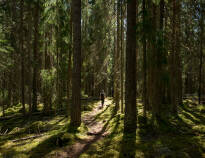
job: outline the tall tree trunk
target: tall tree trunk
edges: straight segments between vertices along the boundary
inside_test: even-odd
[[[113,56],[113,91],[114,103],[116,103],[116,95],[115,95],[117,90],[116,89],[116,82],[115,84],[116,78],[116,60],[117,62],[116,57],[116,49],[117,51],[116,46],[116,40],[117,42],[116,37],[116,29],[113,30],[114,41]],[[116,14],[115,9],[116,11],[116,6],[114,3],[114,14]]]
[[[200,55],[199,70],[199,81],[198,96],[198,101],[199,105],[201,103],[201,99],[202,85],[202,73],[203,57],[203,41],[204,31],[204,27],[203,22],[204,24],[203,20],[204,22],[203,6],[201,6],[200,9],[201,9],[201,13],[200,26]],[[200,5],[204,5],[202,3],[202,0]]]
[[[60,61],[59,63],[60,59],[59,61],[61,51],[60,48],[60,42],[61,44],[60,39],[61,41],[60,36],[60,23],[59,12],[59,8],[55,8],[57,9],[56,13],[57,11],[57,16],[56,18],[57,24],[55,28],[56,28],[55,37],[57,39],[55,44],[56,48],[55,47],[56,51],[56,59],[57,57],[56,62],[57,77],[56,80],[56,94],[57,92],[56,97],[57,97],[56,99],[58,106],[58,108],[61,104],[61,99],[60,92],[61,94],[60,84],[61,80],[60,82]]]
[[[73,61],[72,80],[72,99],[71,118],[71,125],[78,127],[81,123],[81,0],[72,0],[72,10],[73,28]]]
[[[158,85],[155,87],[159,90],[158,91],[157,93],[159,94],[158,97],[159,102],[158,113],[159,117],[162,117],[163,113],[164,107],[163,107],[165,99],[165,91],[166,87],[165,82],[163,79],[163,76],[166,70],[166,66],[163,61],[166,61],[166,58],[164,44],[164,0],[160,0],[160,4],[158,8],[159,8],[159,21],[158,19],[159,24],[158,29],[160,33],[157,43],[158,44],[157,57],[158,68],[159,70],[157,76]],[[160,87],[162,88],[157,88]]]
[[[178,105],[182,105],[183,104],[182,95],[183,95],[182,92],[183,87],[182,74],[182,67],[181,50],[181,34],[182,36],[181,31],[181,0],[178,0],[177,3],[177,24],[176,39],[177,45],[176,43],[177,59],[177,64],[178,70],[177,68],[178,72],[177,70],[178,76],[177,74],[178,78],[178,83],[177,81],[178,87],[177,85],[178,89]]]
[[[145,20],[146,16],[145,18],[146,14],[146,0],[143,0],[143,114],[144,118],[146,118],[147,106],[147,46],[146,33],[145,26],[146,28],[145,24],[146,20],[145,22],[146,18]]]
[[[177,109],[178,105],[182,103],[182,75],[181,69],[180,50],[180,2],[175,0],[173,0],[173,8],[172,27],[172,44],[171,63],[171,100],[172,110],[173,114],[177,114]]]
[[[21,10],[20,13],[21,20],[20,25],[20,43],[21,59],[21,100],[23,111],[23,113],[24,117],[26,113],[25,108],[25,92],[24,94],[25,90],[25,78],[24,74],[25,70],[24,65],[24,47],[23,49],[24,45],[23,36],[24,36],[23,31],[24,33],[23,28],[23,17],[24,13],[23,15],[24,9],[24,0],[21,0],[20,5]]]
[[[123,5],[123,1],[121,0],[121,113],[125,112],[124,111],[124,105],[123,107],[124,103],[124,57],[125,59],[124,50],[124,14]]]
[[[27,39],[26,37],[27,42],[26,43],[27,47],[28,61],[28,66],[27,64],[28,68],[27,67],[28,71],[28,84],[29,82],[28,89],[28,96],[29,100],[28,98],[29,102],[28,100],[29,104],[28,102],[29,106],[29,113],[33,112],[32,111],[32,65],[30,64],[32,61],[32,53],[31,49],[32,33],[32,15],[31,11],[30,11],[27,19],[28,27],[27,25],[28,32]],[[27,9],[29,10],[31,10],[31,3],[28,3]]]
[[[151,72],[152,84],[151,83],[152,89],[152,94],[151,98],[152,106],[152,121],[154,122],[156,119],[158,114],[159,104],[161,104],[159,98],[159,94],[158,85],[160,81],[158,80],[160,76],[159,75],[158,77],[160,69],[159,71],[160,66],[159,68],[158,63],[158,54],[157,49],[158,47],[156,38],[157,26],[157,18],[158,12],[156,4],[152,3],[151,2],[152,8],[152,14],[153,32],[151,46],[151,61],[150,61],[152,64]]]
[[[171,63],[171,75],[170,80],[171,78],[170,82],[171,86],[171,99],[172,111],[173,113],[177,113],[177,104],[176,91],[177,87],[176,82],[176,72],[175,67],[176,67],[174,62],[175,60],[176,53],[175,49],[176,43],[175,39],[176,33],[176,0],[173,0],[173,6],[172,4],[173,10],[172,8],[173,13],[172,22],[172,48],[171,61],[170,65]]]
[[[17,40],[18,42],[17,37],[18,32],[17,29],[17,25],[14,25],[12,28],[12,35],[13,39],[12,40],[12,44],[14,48],[14,50],[13,54],[12,59],[14,62],[14,67],[16,67],[11,70],[13,70],[12,73],[12,105],[16,105],[18,102],[18,77],[16,76],[18,73],[18,67],[19,63],[17,63],[16,59],[18,58],[17,53],[18,51]],[[16,12],[17,5],[17,1],[15,0],[13,0],[11,4],[12,20],[13,21],[16,23],[17,23],[17,10]]]
[[[127,37],[126,50],[126,73],[125,92],[125,108],[124,127],[124,131],[126,132],[130,131],[131,132],[135,132],[136,130],[136,121],[137,123],[136,114],[136,28],[135,30],[136,22],[136,0],[130,0],[127,4],[127,34],[126,39]]]
[[[37,111],[37,79],[38,63],[38,55],[39,39],[39,0],[38,0],[35,5],[34,18],[34,43],[33,58],[34,62],[33,69],[33,99],[32,112]]]
[[[147,53],[148,51],[147,56],[147,87],[149,87],[149,91],[147,91],[147,97],[148,101],[147,106],[147,110],[151,110],[152,106],[153,90],[153,66],[152,61],[153,57],[152,48],[152,41],[153,40],[149,39],[147,41]],[[153,7],[152,3],[147,3],[147,10],[148,14],[147,15],[148,21],[152,21],[152,7]]]
[[[120,57],[120,0],[117,0],[117,35],[116,44],[115,59],[114,71],[115,77],[114,76],[115,80],[114,82],[115,90],[115,111],[117,112],[119,110],[120,94],[120,72],[119,67],[120,61],[119,63]]]
[[[69,48],[70,46],[68,61],[68,76],[67,91],[67,101],[68,115],[69,117],[70,109],[71,109],[70,106],[71,106],[69,102],[70,100],[71,85],[72,69],[72,57],[73,47],[72,49],[73,41],[73,27],[72,16],[71,16],[70,25],[70,44]],[[72,14],[72,10],[71,8],[70,15],[73,15]]]

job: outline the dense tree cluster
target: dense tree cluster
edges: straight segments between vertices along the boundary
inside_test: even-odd
[[[66,109],[71,117],[71,123],[75,126],[81,125],[81,98],[86,97],[98,98],[101,90],[105,90],[106,94],[114,98],[116,112],[125,113],[124,126],[126,131],[132,131],[136,129],[137,115],[137,98],[143,99],[143,115],[146,121],[147,114],[152,114],[152,124],[172,114],[177,115],[178,107],[183,104],[183,97],[190,95],[198,96],[199,103],[205,102],[205,94],[204,31],[205,2],[201,0],[197,1],[191,0],[144,0],[140,1],[134,0],[125,1],[121,0],[51,0],[0,0],[0,105],[4,115],[4,110],[9,107],[21,103],[23,115],[30,115],[38,110],[39,104],[43,103],[43,113],[48,114],[54,109]]]

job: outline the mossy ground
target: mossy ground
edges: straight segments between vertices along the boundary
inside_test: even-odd
[[[150,119],[147,125],[143,124],[142,113],[142,107],[141,103],[138,103],[138,126],[136,134],[128,134],[123,132],[123,124],[124,114],[117,114],[114,116],[112,116],[112,111],[114,110],[114,106],[109,107],[98,117],[99,121],[103,119],[108,120],[108,125],[109,135],[97,142],[91,145],[87,151],[81,155],[81,158],[88,158],[92,157],[97,158],[109,158],[116,157],[129,158],[133,157],[140,158],[146,157],[147,158],[199,158],[205,158],[205,114],[204,112],[205,106],[194,104],[191,100],[186,100],[183,106],[179,108],[179,114],[177,117],[173,116],[169,117],[166,121],[161,121],[157,128],[153,127],[149,124]]]
[[[19,105],[15,106],[17,107],[13,107],[6,110],[6,115],[11,116],[15,114],[15,116],[7,120],[0,121],[0,129],[1,133],[7,132],[6,134],[0,136],[0,158],[25,158],[29,157],[38,158],[46,156],[46,155],[59,147],[56,143],[57,137],[61,137],[64,146],[67,145],[73,144],[75,140],[84,136],[87,132],[87,128],[83,123],[79,128],[75,130],[69,127],[69,120],[66,116],[66,109],[60,113],[49,116],[44,116],[43,113],[29,117],[22,118],[20,113],[21,109]],[[82,112],[82,116],[90,111],[99,104],[97,101],[83,101]],[[33,136],[40,135],[39,137],[25,140],[20,140],[23,138],[28,138]],[[42,109],[41,104],[38,110],[41,111]]]
[[[95,120],[98,121],[104,121],[104,125],[106,128],[106,135],[96,142],[90,145],[88,149],[79,157],[84,158],[111,158],[124,157],[130,158],[134,157],[139,158],[187,158],[205,158],[205,106],[197,105],[191,100],[185,100],[184,105],[179,108],[179,115],[168,117],[166,121],[161,121],[157,127],[153,127],[149,122],[145,125],[142,118],[142,105],[138,102],[138,121],[136,134],[123,133],[123,123],[124,115],[119,113],[115,114],[114,109],[114,105],[112,104],[104,108],[101,112],[96,115]],[[10,135],[0,136],[0,157],[13,158],[11,157],[20,158],[33,157],[35,158],[46,157],[61,148],[56,145],[56,138],[61,136],[64,146],[70,146],[80,139],[84,139],[88,130],[86,126],[83,124],[76,130],[70,130],[68,119],[63,115],[59,115],[47,117],[39,115],[29,119],[15,118],[0,123],[0,127],[7,128]],[[95,107],[99,105],[99,102],[91,102],[84,104],[83,108],[84,110],[83,115],[85,115]],[[17,142],[11,142],[14,140],[35,135],[38,133],[45,134],[38,138]]]

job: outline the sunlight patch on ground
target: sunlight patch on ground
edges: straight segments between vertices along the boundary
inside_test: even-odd
[[[200,106],[192,105],[192,103],[186,102],[184,103],[183,107],[180,107],[179,114],[179,118],[170,118],[167,124],[162,124],[158,130],[159,134],[152,133],[154,130],[149,126],[140,126],[140,116],[138,122],[138,129],[134,138],[123,138],[123,125],[124,115],[119,112],[115,115],[113,115],[114,105],[111,99],[107,99],[105,104],[107,105],[96,114],[93,121],[97,123],[102,123],[106,128],[104,136],[96,142],[90,145],[88,149],[79,157],[83,158],[92,157],[101,158],[118,157],[123,155],[122,146],[122,141],[129,142],[133,139],[136,145],[134,148],[134,153],[136,158],[151,157],[149,156],[158,155],[158,157],[165,157],[169,155],[173,156],[173,157],[178,155],[181,157],[189,158],[194,156],[201,157],[205,156],[204,152],[205,150],[205,117],[203,114],[204,107]],[[87,133],[90,129],[83,122],[76,132],[72,133],[66,131],[68,128],[68,120],[63,116],[57,116],[50,118],[48,118],[44,121],[40,121],[35,118],[29,122],[24,122],[20,119],[16,119],[14,122],[13,118],[6,123],[13,128],[9,132],[9,134],[14,134],[14,136],[0,136],[0,158],[12,156],[22,158],[30,156],[33,157],[52,157],[56,157],[56,153],[60,153],[62,155],[66,155],[65,151],[64,151],[56,145],[56,139],[59,135],[65,143],[64,146],[69,146],[81,140],[87,139]],[[84,108],[83,117],[85,117],[89,113],[91,109],[100,107],[100,101],[94,101],[81,108]],[[41,133],[46,134],[41,137],[33,139],[30,139],[18,142],[12,142],[12,140],[23,138],[39,134],[39,133],[34,130],[40,125]],[[138,106],[138,113],[141,117],[143,108],[141,102]],[[28,129],[34,128],[33,133],[28,134]],[[133,148],[133,145],[128,143],[126,148]],[[91,114],[96,112],[92,111]]]
[[[9,129],[8,134],[10,135],[0,136],[0,158],[11,157],[15,156],[15,158],[22,158],[31,156],[32,157],[36,157],[36,155],[46,155],[50,151],[54,150],[59,147],[56,144],[56,136],[61,135],[63,140],[70,144],[76,139],[84,139],[87,132],[87,129],[83,123],[77,130],[78,132],[75,134],[67,134],[66,130],[69,123],[68,119],[63,115],[47,117],[41,116],[35,116],[30,120],[25,121],[21,118],[15,119],[11,118],[5,122],[0,123],[0,126],[6,128],[4,124],[8,125]],[[96,101],[91,103],[86,103],[89,107],[86,112],[82,112],[85,114],[95,106],[97,106]],[[15,113],[21,109],[21,106],[17,106],[7,110],[9,112]],[[42,136],[35,138],[29,138],[30,137],[40,135],[38,134],[42,134]],[[24,140],[20,140],[23,138],[28,138],[30,139]],[[40,105],[40,109],[42,109],[43,105]],[[87,106],[83,103],[82,107]],[[16,143],[12,141],[17,140]]]

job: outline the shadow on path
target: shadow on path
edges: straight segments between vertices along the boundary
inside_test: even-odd
[[[122,139],[120,153],[119,157],[122,158],[135,158],[136,150],[136,132],[132,133],[125,133],[124,131],[123,136],[123,138]]]
[[[106,135],[106,131],[107,127],[112,119],[114,118],[115,114],[113,107],[111,110],[112,112],[110,117],[103,126],[102,122],[98,122],[98,125],[102,124],[101,125],[101,130],[96,133],[92,133],[94,134],[89,138],[84,140],[79,140],[79,142],[78,142],[72,147],[71,147],[66,151],[68,155],[66,156],[72,158],[76,158],[80,157],[81,154],[87,151],[92,144],[96,142],[102,138]],[[109,108],[107,105],[106,109],[96,115],[95,116],[95,117],[99,117],[99,115],[101,115]],[[92,122],[96,120],[97,119],[93,119]]]

